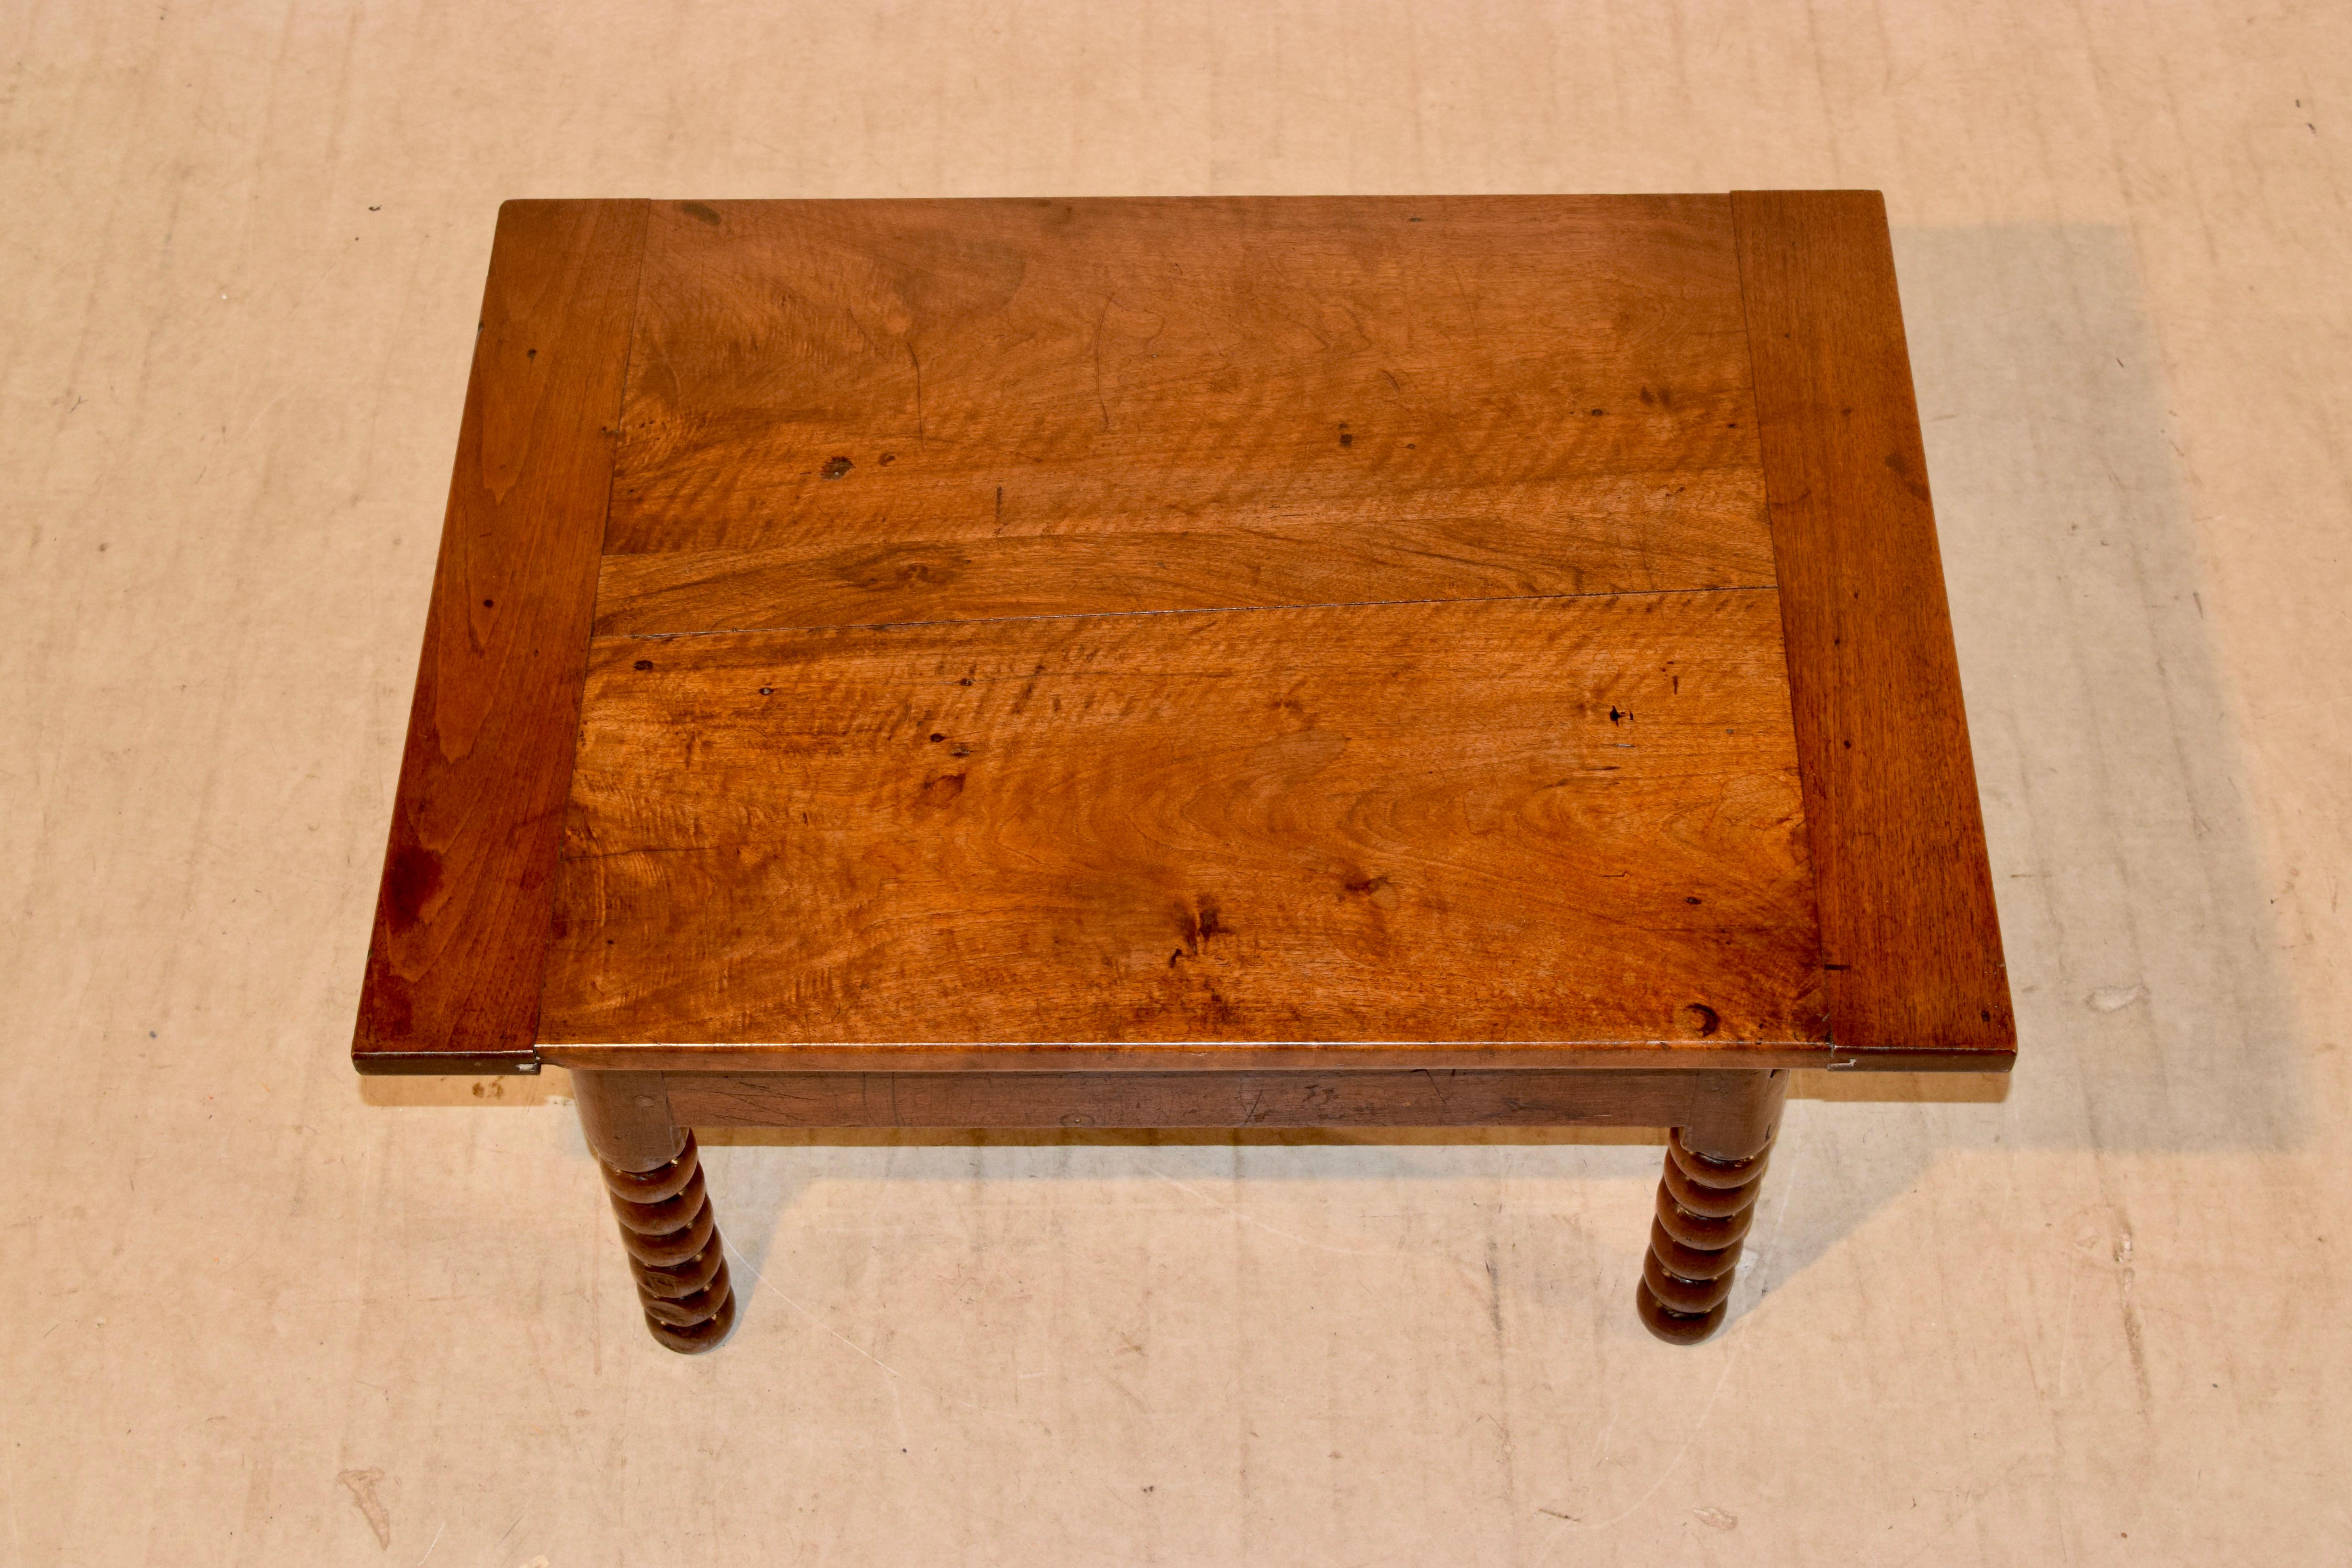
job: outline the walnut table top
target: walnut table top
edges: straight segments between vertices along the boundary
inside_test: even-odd
[[[847,1070],[2008,1066],[2014,1037],[1883,211],[1869,192],[1722,196],[509,203],[498,229],[354,1048],[362,1070]]]

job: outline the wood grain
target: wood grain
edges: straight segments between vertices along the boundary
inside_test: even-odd
[[[867,624],[1012,615],[1759,585],[1772,582],[1729,207],[1721,196],[678,203],[654,208],[598,617],[603,634]]]
[[[1910,1051],[1974,1055],[1996,1071],[2014,1058],[2014,1026],[1884,207],[1875,192],[1738,193],[1733,196],[1788,649],[1790,681],[1815,869],[1832,1031],[1841,1053],[1900,1068]]]
[[[592,651],[541,1028],[550,1045],[874,1044],[877,1067],[903,1042],[1678,1042],[1705,1050],[1822,1038],[1815,931],[1773,593],[1765,591],[1050,619],[855,630],[598,639]]]
[[[363,1072],[485,1072],[531,1066],[541,973],[593,598],[646,214],[643,202],[509,202],[499,213],[352,1050]]]
[[[1720,1079],[1763,1079],[1766,1074],[1669,1070],[1501,1070],[858,1073],[673,1073],[667,1075],[671,1102],[682,1123],[703,1126],[1076,1128],[1395,1126],[1677,1126],[1692,1116],[1695,1099]]]
[[[1634,590],[1670,581],[1689,588],[1771,585],[1760,527],[1755,559],[1733,560],[1721,537],[1691,526],[1693,508],[1715,499],[1744,510],[1755,498],[1749,475],[1698,472],[1679,487],[1645,478],[1587,485],[1574,513],[1503,492],[1456,495],[1456,510],[1427,516],[1399,510],[1345,518],[1324,515],[1235,520],[1182,530],[957,539],[826,538],[773,547],[605,556],[601,568],[596,628],[601,635],[901,624],[932,620],[1409,600],[1512,597]],[[1622,534],[1630,549],[1596,553],[1592,539]]]

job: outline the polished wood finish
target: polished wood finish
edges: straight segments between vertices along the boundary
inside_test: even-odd
[[[1721,196],[513,204],[502,214],[353,1055],[363,1071],[575,1068],[580,1104],[656,1338],[681,1351],[716,1344],[736,1310],[690,1125],[1145,1127],[1655,1125],[1674,1129],[1637,1303],[1653,1332],[1687,1343],[1721,1323],[1792,1066],[2004,1068],[2015,1042],[1882,205],[1866,192]]]
[[[1832,1031],[1843,1060],[1892,1067],[1921,1048],[1976,1057],[1984,1068],[2002,1068],[2014,1058],[2014,1026],[1883,201],[1873,192],[1738,193],[1733,197],[1798,741],[1804,770]]]
[[[597,618],[603,635],[1261,605],[1769,585],[1771,568],[1728,200],[1715,195],[656,203]]]
[[[509,202],[499,213],[361,1002],[352,1056],[362,1072],[478,1072],[534,1068],[539,984],[549,931],[562,802],[566,797],[646,212],[644,202]]]
[[[668,1100],[683,1123],[720,1126],[991,1128],[1650,1126],[1722,1121],[1727,1105],[1748,1099],[1756,1072],[1498,1069],[1468,1071],[785,1073],[729,1074],[686,1072],[667,1074]]]
[[[1711,1113],[1672,1130],[1642,1278],[1636,1288],[1637,1315],[1656,1337],[1678,1344],[1695,1343],[1713,1334],[1725,1319],[1739,1255],[1754,1219],[1754,1209],[1787,1089],[1787,1073],[1755,1074],[1720,1096]]]
[[[715,1348],[733,1328],[737,1310],[693,1135],[670,1121],[667,1086],[659,1073],[575,1073],[574,1089],[583,1127],[607,1188],[649,1331],[659,1343],[686,1354]]]
[[[1818,950],[1771,594],[1760,591],[1070,619],[594,643],[541,1031],[548,1043],[645,1042],[643,1066],[686,1066],[676,1044],[953,1041],[1387,1042],[1386,1061],[1411,1061],[1415,1041],[1589,1043],[1581,1060],[1653,1041],[1820,1041]]]

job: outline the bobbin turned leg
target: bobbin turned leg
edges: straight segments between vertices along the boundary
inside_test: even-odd
[[[608,1189],[650,1331],[657,1342],[688,1354],[711,1349],[724,1340],[735,1321],[735,1303],[691,1131],[674,1126],[662,1074],[577,1070],[572,1074],[583,1128]]]
[[[1703,1089],[1690,1124],[1672,1130],[1636,1305],[1643,1322],[1659,1338],[1675,1343],[1696,1343],[1719,1327],[1783,1105],[1788,1074],[1779,1071],[1722,1074]]]

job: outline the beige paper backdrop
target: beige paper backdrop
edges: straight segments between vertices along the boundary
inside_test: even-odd
[[[263,5],[16,0],[0,8],[0,1003],[1,1007],[0,1563],[35,1564],[1303,1563],[2338,1563],[2352,1556],[2346,1031],[2352,695],[2352,10],[2325,4],[1536,4]],[[1651,1342],[1630,1310],[1657,1149],[1622,1138],[835,1138],[714,1149],[709,1162],[747,1310],[730,1349],[688,1362],[650,1344],[570,1112],[458,1082],[366,1104],[344,1058],[494,207],[505,196],[1665,190],[1876,185],[1888,195],[2023,1040],[2011,1086],[1818,1085],[1793,1105],[1727,1332],[1696,1351]]]

